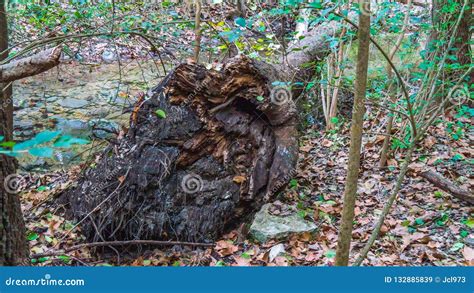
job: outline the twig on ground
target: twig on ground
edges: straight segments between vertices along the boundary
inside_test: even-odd
[[[42,257],[63,255],[83,248],[95,247],[110,246],[116,246],[139,245],[145,245],[168,246],[172,246],[177,245],[199,247],[212,247],[216,244],[210,243],[182,242],[180,241],[168,241],[146,240],[131,240],[129,241],[114,241],[98,242],[78,244],[66,249],[57,251],[51,251],[43,253],[34,254],[29,257],[32,258],[38,258]]]

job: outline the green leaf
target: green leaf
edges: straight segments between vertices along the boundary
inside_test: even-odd
[[[298,183],[299,182],[295,179],[291,179],[290,182],[290,187],[293,188],[297,187]]]
[[[332,124],[337,124],[339,121],[340,120],[336,117],[332,117],[330,120]]]
[[[415,223],[418,225],[423,225],[424,224],[424,220],[420,218],[419,218],[415,220]]]
[[[470,219],[466,220],[465,225],[469,227],[470,228],[474,228],[474,218],[468,218]]]
[[[455,243],[451,248],[450,251],[457,251],[463,248],[464,246],[464,244],[460,242]]]
[[[41,144],[52,141],[53,139],[57,137],[60,133],[59,131],[44,131],[42,132],[37,134],[33,139],[33,141],[37,144]]]
[[[166,112],[164,110],[160,109],[159,109],[155,111],[155,113],[159,118],[164,119],[166,118]]]
[[[29,153],[34,156],[41,157],[51,158],[53,155],[53,149],[48,147],[45,147],[41,148],[33,148],[29,150]]]
[[[70,262],[71,261],[69,256],[65,255],[61,255],[57,257],[65,263],[65,264],[69,264]]]
[[[402,222],[401,225],[405,227],[408,227],[410,225],[410,221],[408,220],[406,220]]]
[[[53,146],[57,148],[68,148],[75,144],[83,145],[86,144],[90,143],[90,141],[85,139],[77,138],[66,135],[64,136],[62,136],[56,140]]]
[[[16,143],[12,141],[8,141],[0,143],[0,147],[9,148],[10,148],[14,147]]]
[[[37,189],[37,191],[41,192],[47,190],[47,187],[42,185],[43,186],[39,186]]]
[[[44,131],[40,133],[39,133],[33,138],[30,140],[20,143],[16,144],[13,148],[13,152],[14,151],[26,150],[37,145],[52,141],[55,138],[61,133],[57,131]]]
[[[336,256],[336,252],[333,250],[329,250],[325,252],[324,255],[328,258],[334,258]]]
[[[42,263],[43,262],[47,261],[49,258],[50,257],[42,257],[38,259],[38,262]]]
[[[322,2],[311,2],[310,4],[309,2],[309,7],[316,9],[322,9],[323,7],[321,3]]]
[[[32,241],[37,240],[39,237],[40,236],[36,233],[32,232],[27,235],[27,240]]]
[[[264,97],[262,96],[258,96],[256,97],[257,101],[262,102],[264,101]]]
[[[443,193],[440,191],[435,191],[434,193],[434,197],[437,198],[443,198]]]
[[[251,257],[248,252],[245,252],[241,254],[241,257],[246,259],[250,259]]]
[[[143,265],[147,266],[151,265],[151,260],[143,260]]]
[[[245,27],[246,25],[246,20],[244,18],[240,17],[235,19],[235,24],[241,26],[241,27]]]
[[[465,230],[461,230],[460,232],[460,236],[463,238],[467,237],[469,234],[469,232]]]
[[[441,217],[436,221],[436,224],[439,226],[443,226],[447,223],[449,219],[449,215],[445,213],[443,213]]]

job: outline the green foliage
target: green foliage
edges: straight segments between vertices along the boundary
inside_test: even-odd
[[[7,141],[1,141],[5,138],[0,136],[0,153],[11,156],[18,156],[27,153],[34,156],[51,158],[55,148],[69,148],[75,145],[79,144],[81,145],[90,143],[88,140],[76,138],[69,136],[61,136],[59,131],[44,131],[39,133],[29,140],[18,143]]]
[[[158,117],[161,119],[165,119],[167,116],[165,111],[161,109],[157,109],[155,112],[155,113],[157,116]]]
[[[36,240],[40,237],[39,236],[38,234],[34,232],[30,232],[27,236],[27,240],[32,241]]]
[[[291,179],[289,185],[290,183],[290,187],[293,188],[297,188],[298,184],[298,183],[297,179]]]

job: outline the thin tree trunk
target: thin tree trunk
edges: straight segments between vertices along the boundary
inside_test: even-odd
[[[450,34],[454,25],[452,19],[457,17],[458,13],[462,13],[463,15],[457,31],[454,46],[456,49],[455,54],[457,59],[449,62],[454,63],[458,63],[463,66],[462,71],[471,66],[472,58],[471,40],[472,32],[470,28],[472,17],[472,6],[473,0],[465,7],[464,11],[457,11],[450,14],[446,13],[443,9],[443,6],[450,5],[447,0],[433,0],[432,3],[432,12],[431,12],[433,28],[427,43],[427,47],[429,54],[428,58],[434,58],[434,52],[429,51],[433,51],[433,44],[440,42],[436,41],[443,37],[443,33]],[[469,79],[472,84],[474,81],[474,72],[471,72]],[[463,0],[454,0],[460,5],[457,7],[463,7]],[[447,24],[451,24],[447,27],[443,27]],[[443,47],[442,51],[446,50],[446,47]]]
[[[195,15],[195,36],[196,34],[195,40],[194,57],[194,61],[198,63],[199,62],[199,58],[201,43],[201,38],[202,34],[201,27],[201,0],[196,0],[195,3],[196,14]]]
[[[0,211],[1,215],[0,230],[0,266],[21,264],[27,255],[28,251],[25,235],[25,226],[22,215],[20,203],[18,196],[6,191],[5,184],[7,176],[15,173],[16,169],[16,162],[12,157],[8,157],[4,155],[0,155]],[[13,111],[11,95],[12,91],[10,84],[0,83],[0,136],[4,136],[4,140],[12,140]],[[5,0],[0,0],[0,52],[8,49],[8,37],[7,20],[5,8]],[[8,53],[4,53],[0,58],[0,60],[5,59]]]
[[[400,190],[407,171],[412,158],[413,153],[415,144],[413,144],[409,149],[404,162],[402,166],[396,182],[395,187],[386,204],[385,205],[372,233],[367,243],[362,250],[359,257],[357,259],[354,264],[354,266],[359,266],[363,261],[367,255],[371,247],[377,238],[384,221],[397,197],[398,193]]]
[[[397,195],[401,187],[409,165],[411,161],[414,150],[421,137],[422,137],[430,126],[443,110],[449,101],[449,99],[446,99],[427,120],[423,121],[420,125],[416,135],[413,139],[405,157],[405,161],[400,170],[395,187],[392,192],[373,230],[369,239],[354,264],[355,266],[359,266],[364,260],[378,236],[384,221],[397,197]],[[459,15],[457,20],[452,31],[457,32],[462,19],[462,15]],[[472,73],[472,66],[459,78],[458,84],[467,76]],[[446,51],[440,61],[440,68],[443,68],[448,55]],[[451,37],[447,43],[447,50],[451,48],[454,43],[455,36]],[[428,97],[427,101],[434,101],[435,99],[433,88]],[[466,7],[469,0],[464,0],[463,8]],[[439,71],[433,78],[433,80],[438,80]]]
[[[355,94],[352,117],[351,134],[351,139],[347,172],[344,196],[344,203],[341,224],[341,228],[339,233],[335,264],[338,266],[346,266],[348,265],[352,231],[352,224],[354,217],[354,212],[357,190],[357,185],[360,163],[360,155],[363,125],[363,119],[365,112],[365,107],[364,103],[366,90],[367,80],[368,62],[370,38],[370,15],[367,13],[360,13],[358,37],[359,42],[356,73]],[[370,7],[370,0],[360,0],[361,7]]]
[[[393,121],[396,114],[393,111],[388,119],[386,131],[386,135],[384,139],[380,157],[379,166],[381,168],[385,167],[387,161],[389,148],[391,140],[390,140],[393,125]],[[389,56],[392,61],[395,55],[395,54],[399,48],[404,38],[405,34],[409,21],[412,4],[412,0],[407,0],[408,4],[403,26],[399,36],[395,45],[392,49]],[[390,84],[388,91],[392,105],[396,102],[396,94],[393,90],[393,84]],[[390,65],[388,63],[386,68],[387,72],[387,78],[390,82],[393,76],[393,71]]]

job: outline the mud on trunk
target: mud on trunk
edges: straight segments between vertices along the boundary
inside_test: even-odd
[[[130,119],[130,128],[125,136],[107,148],[95,167],[87,169],[77,185],[65,194],[71,213],[89,239],[94,241],[144,239],[167,239],[204,242],[215,240],[228,228],[237,223],[267,202],[291,179],[296,166],[298,145],[296,125],[297,115],[290,91],[283,87],[272,87],[271,83],[278,79],[278,72],[270,66],[239,56],[228,61],[221,70],[208,70],[200,65],[189,63],[180,65],[147,95],[151,98],[138,101]]]

